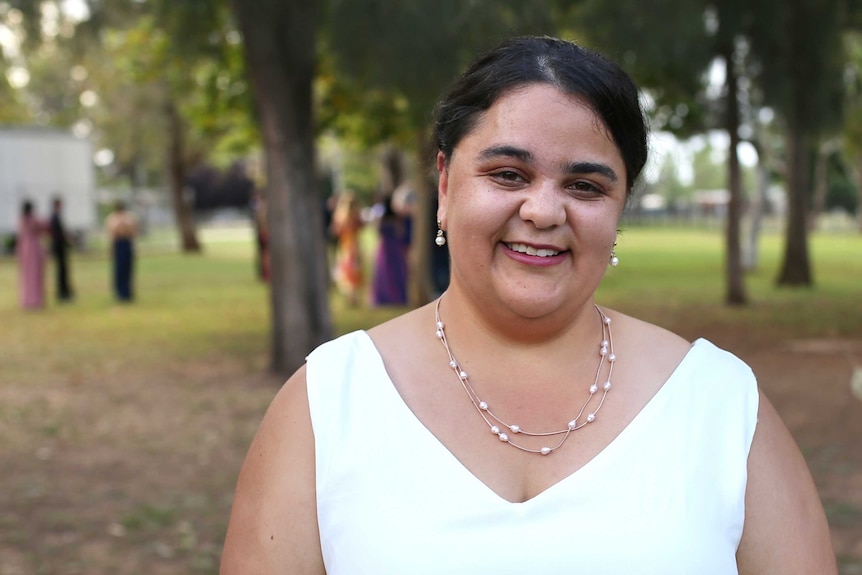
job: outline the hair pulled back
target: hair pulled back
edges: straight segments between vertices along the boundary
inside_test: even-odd
[[[551,37],[517,37],[506,41],[478,58],[462,75],[439,102],[436,111],[434,134],[436,147],[449,159],[458,143],[473,129],[480,118],[499,98],[516,89],[531,84],[549,84],[570,95],[580,98],[600,117],[621,154],[626,168],[627,188],[630,192],[647,159],[647,128],[636,85],[622,68],[600,54],[583,48],[571,42]]]

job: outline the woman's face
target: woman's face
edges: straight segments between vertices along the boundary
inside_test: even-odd
[[[452,286],[493,307],[503,305],[521,317],[540,318],[565,308],[572,312],[590,301],[606,269],[627,194],[625,165],[618,149],[609,136],[601,119],[583,102],[548,85],[534,84],[504,95],[480,118],[473,130],[457,144],[448,162],[438,154],[438,169],[440,173],[438,218],[446,232],[452,260]]]

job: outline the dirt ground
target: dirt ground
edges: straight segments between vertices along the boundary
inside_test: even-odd
[[[215,573],[237,472],[254,430],[280,382],[265,373],[263,356],[249,363],[218,356],[191,361],[168,361],[132,366],[109,362],[51,376],[47,382],[21,375],[0,384],[0,575],[60,574],[162,574]],[[745,358],[757,372],[761,385],[783,416],[807,458],[830,519],[834,544],[843,575],[862,574],[862,403],[850,390],[854,364],[862,368],[862,340],[772,340],[768,342],[736,333],[708,333],[709,338]]]

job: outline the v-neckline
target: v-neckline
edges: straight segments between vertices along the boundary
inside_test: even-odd
[[[428,444],[450,462],[451,466],[467,477],[479,487],[479,491],[484,492],[502,504],[519,506],[535,504],[549,498],[566,484],[576,481],[580,478],[591,474],[593,469],[600,467],[603,461],[613,457],[614,452],[621,449],[620,445],[630,441],[637,433],[637,429],[648,423],[649,418],[654,417],[670,393],[671,384],[680,378],[694,350],[702,343],[707,343],[702,339],[696,339],[671,373],[645,404],[611,441],[586,462],[575,470],[523,502],[506,499],[480,478],[435,435],[415,413],[405,401],[388,372],[382,355],[368,332],[360,329],[365,344],[373,353],[375,369],[379,372],[379,379],[383,391],[391,400],[394,406],[401,411],[407,420],[425,437]],[[378,381],[378,377],[373,377],[373,381]]]

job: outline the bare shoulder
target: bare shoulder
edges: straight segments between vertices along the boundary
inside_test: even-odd
[[[384,358],[396,356],[402,351],[407,350],[414,354],[424,346],[420,344],[428,341],[427,334],[434,332],[433,303],[405,313],[378,325],[368,330],[369,335]]]
[[[757,425],[748,460],[748,477],[745,501],[745,520],[742,538],[737,555],[740,575],[752,575],[765,573],[835,575],[837,571],[828,525],[816,488],[803,457],[794,440],[768,399],[761,394]]]
[[[691,348],[691,342],[665,328],[621,313],[614,310],[605,310],[612,320],[613,337],[616,345],[628,362],[640,373],[655,372],[658,377],[665,378],[677,367]]]
[[[306,574],[324,574],[316,516],[314,442],[307,396],[304,366],[286,382],[269,407],[250,447],[239,476],[223,553],[220,574],[225,575],[247,573],[263,574],[288,572]]]

